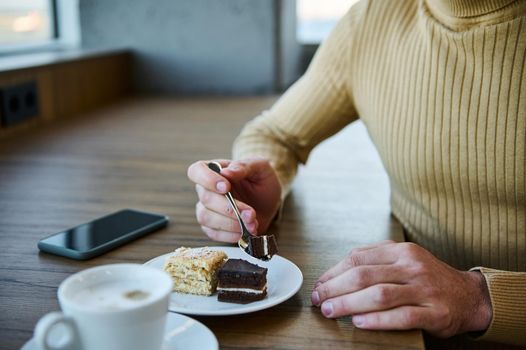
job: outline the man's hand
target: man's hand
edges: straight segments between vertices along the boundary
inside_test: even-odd
[[[412,243],[396,243],[389,240],[374,245],[353,250],[347,257],[322,275],[317,282],[312,295],[312,303],[321,307],[322,314],[330,318],[352,315],[353,323],[359,328],[381,330],[423,329],[438,337],[449,337],[456,334],[471,331],[481,331],[487,329],[492,319],[491,301],[482,274],[457,270],[439,260],[422,247]]]
[[[281,196],[281,186],[274,170],[268,161],[261,158],[255,158],[239,161],[217,160],[223,168],[220,175],[208,168],[207,161],[199,161],[192,164],[188,169],[188,178],[195,183],[199,200],[196,206],[196,217],[204,232],[213,240],[236,243],[239,239],[241,230],[234,213],[224,195],[228,191],[232,192],[247,228],[253,233],[265,233],[279,207]]]

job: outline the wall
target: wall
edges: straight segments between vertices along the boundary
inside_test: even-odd
[[[278,91],[283,91],[299,78],[303,71],[302,66],[302,45],[297,41],[296,30],[297,19],[296,10],[296,0],[280,0],[280,12],[278,16],[280,20],[279,25],[279,35],[278,66],[279,74]]]
[[[38,113],[32,118],[9,127],[0,124],[0,138],[13,134],[25,129],[39,125],[53,119],[73,117],[111,103],[130,94],[130,53],[123,51],[99,52],[91,52],[79,51],[66,54],[60,53],[54,53],[0,58],[0,89],[16,86],[22,83],[36,82],[37,94]],[[25,65],[20,63],[26,61]]]
[[[97,48],[131,47],[134,52],[134,84],[137,90],[150,93],[217,94],[257,94],[273,92],[280,83],[276,81],[276,31],[278,27],[275,20],[276,8],[281,1],[270,0],[117,0],[79,0],[83,48]]]

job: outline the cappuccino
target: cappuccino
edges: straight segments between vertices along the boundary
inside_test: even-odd
[[[46,350],[76,349],[91,350],[159,350],[163,341],[163,335],[172,283],[170,276],[163,271],[137,264],[114,264],[91,268],[74,274],[61,283],[58,290],[58,297],[62,312],[52,312],[43,317],[36,326],[35,339],[40,348]],[[48,337],[52,329],[60,323],[66,331],[67,344],[58,348],[49,345]]]
[[[149,303],[149,301],[159,297],[161,293],[154,289],[150,290],[146,289],[144,284],[138,281],[122,280],[108,281],[93,285],[79,291],[72,299],[73,302],[95,311],[107,311],[132,309],[145,304]]]

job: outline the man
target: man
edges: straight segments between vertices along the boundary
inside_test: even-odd
[[[379,152],[390,179],[392,212],[404,226],[409,243],[383,242],[356,250],[320,277],[312,293],[312,301],[327,318],[353,315],[353,324],[362,329],[403,329],[420,328],[442,338],[469,331],[487,340],[526,345],[526,1],[502,0],[372,0],[360,2],[351,9],[320,48],[306,73],[270,110],[248,123],[234,144],[234,161],[223,160],[221,176],[209,171],[204,162],[195,162],[188,170],[189,178],[195,182],[199,200],[195,212],[204,232],[214,240],[234,242],[239,238],[239,228],[222,194],[229,190],[234,191],[244,218],[252,232],[265,232],[275,216],[300,163],[305,163],[312,148],[359,117],[363,120]]]

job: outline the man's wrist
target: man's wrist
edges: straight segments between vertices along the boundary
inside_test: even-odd
[[[492,319],[492,311],[491,300],[485,278],[482,273],[475,271],[470,271],[465,273],[470,281],[471,290],[474,292],[468,295],[473,298],[473,306],[471,311],[466,320],[465,331],[474,332],[483,332],[488,329]]]

